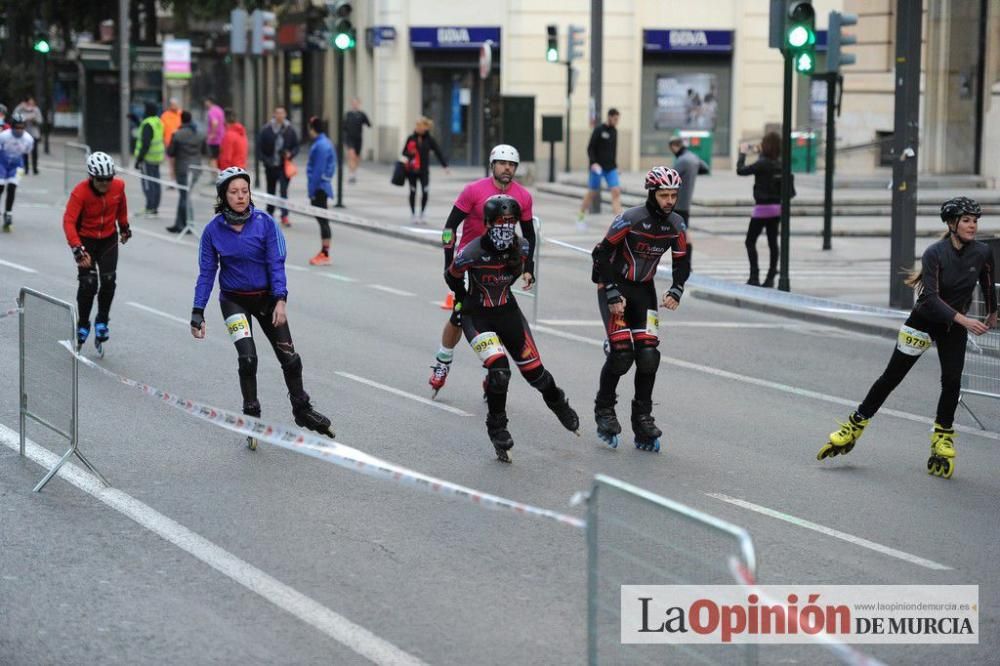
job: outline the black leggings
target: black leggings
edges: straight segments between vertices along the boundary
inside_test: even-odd
[[[269,293],[238,294],[231,292],[223,292],[220,301],[220,307],[238,354],[238,368],[244,413],[256,416],[260,415],[260,405],[258,401],[256,376],[257,366],[257,355],[253,332],[252,318],[255,318],[271,345],[282,368],[287,388],[291,397],[298,400],[309,399],[303,388],[302,375],[302,362],[295,350],[287,321],[280,326],[274,326],[272,319],[275,303]],[[249,335],[241,335],[244,326]]]
[[[968,334],[968,330],[956,323],[947,324],[930,324],[921,317],[911,314],[904,325],[928,333],[937,346],[941,372],[941,391],[937,407],[936,422],[947,429],[952,426],[960,395],[961,377],[963,371]],[[873,417],[890,394],[903,379],[920,357],[902,353],[897,345],[884,372],[873,384],[866,397],[857,410],[864,419]]]
[[[769,218],[751,218],[745,241],[750,267],[751,278],[759,276],[758,255],[756,248],[756,243],[761,231],[766,229],[766,233],[769,250],[769,267],[768,272],[772,277],[776,274],[779,256],[778,234],[780,218],[776,217]]]
[[[268,194],[275,195],[277,190],[280,188],[280,195],[283,199],[288,197],[289,180],[286,176],[283,164],[276,166],[265,166],[266,190]],[[272,204],[267,204],[266,209],[268,214],[273,216],[276,206]],[[281,216],[288,216],[288,210],[282,207]]]
[[[416,190],[418,179],[421,186],[421,213],[425,210],[428,199],[429,191],[429,172],[420,172],[416,173],[407,173],[406,177],[409,183],[409,204],[411,209],[411,213],[415,213]]]
[[[310,201],[311,205],[316,207],[325,209],[327,208],[328,198],[326,192],[320,188],[315,194]],[[326,218],[316,216],[319,225],[322,240],[328,240],[332,237],[329,220]]]
[[[603,288],[598,287],[598,305],[604,324],[609,346],[608,353],[601,371],[599,389],[596,401],[599,405],[613,405],[616,398],[616,391],[620,378],[632,364],[640,350],[652,348],[657,362],[651,369],[647,363],[637,365],[634,381],[635,400],[641,402],[651,402],[656,373],[659,363],[659,354],[656,350],[659,344],[658,334],[647,326],[650,310],[658,316],[657,298],[654,284],[651,280],[643,283],[622,282],[617,285],[626,302],[624,316],[612,316],[608,308],[607,297]]]
[[[97,297],[98,307],[96,322],[107,324],[109,320],[110,309],[116,288],[116,270],[118,258],[118,234],[114,234],[102,239],[81,237],[81,241],[91,259],[91,268],[78,267],[78,290],[77,295],[78,317],[78,326],[89,328],[89,321],[95,295]]]
[[[486,394],[489,413],[496,414],[505,412],[507,393],[506,379],[510,378],[510,363],[505,351],[511,355],[524,379],[541,393],[548,402],[559,400],[560,392],[551,375],[543,366],[528,324],[516,303],[493,308],[479,308],[462,314],[462,328],[467,339],[472,345],[474,339],[484,333],[495,333],[503,347],[482,361],[488,373]]]
[[[5,211],[8,212],[12,211],[16,193],[17,185],[12,183],[5,185],[0,183],[0,195],[2,195],[6,187],[7,193]]]

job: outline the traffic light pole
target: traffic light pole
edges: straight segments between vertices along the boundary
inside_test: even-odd
[[[336,124],[337,131],[336,136],[337,169],[336,208],[343,208],[342,198],[343,186],[343,133],[342,128],[344,108],[344,73],[346,52],[337,48],[335,53],[336,65],[337,87]]]
[[[779,291],[790,291],[789,267],[790,263],[790,230],[791,166],[791,140],[793,55],[787,48],[783,52],[784,68],[783,92],[782,138],[781,147],[781,207],[780,230],[781,235],[780,248],[780,275],[778,285]]]
[[[571,121],[570,123],[571,111],[572,79],[572,61],[567,58],[566,66],[567,64],[566,113],[565,155],[565,173],[571,173]]]
[[[835,161],[836,130],[835,113],[837,106],[835,100],[841,76],[836,72],[829,72],[824,75],[827,85],[825,178],[824,203],[823,250],[832,250],[832,214]]]

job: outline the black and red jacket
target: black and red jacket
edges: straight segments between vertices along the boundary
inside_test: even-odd
[[[445,275],[446,282],[455,293],[456,301],[463,304],[463,312],[467,308],[495,308],[504,306],[515,302],[511,293],[511,286],[521,275],[527,271],[530,248],[527,240],[516,237],[510,249],[500,253],[493,249],[487,237],[481,236],[468,244],[457,254]],[[464,275],[467,271],[470,277],[470,290],[465,290]]]

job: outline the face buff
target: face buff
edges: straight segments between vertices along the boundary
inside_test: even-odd
[[[487,234],[494,247],[499,251],[506,251],[512,245],[515,235],[515,225],[512,223],[497,222],[488,229]]]

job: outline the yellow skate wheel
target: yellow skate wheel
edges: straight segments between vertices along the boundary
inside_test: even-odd
[[[258,442],[256,438],[247,436],[247,447],[252,451],[256,451],[258,447]]]
[[[940,467],[940,476],[946,479],[950,479],[953,473],[955,465],[953,459],[946,458],[942,460]]]

